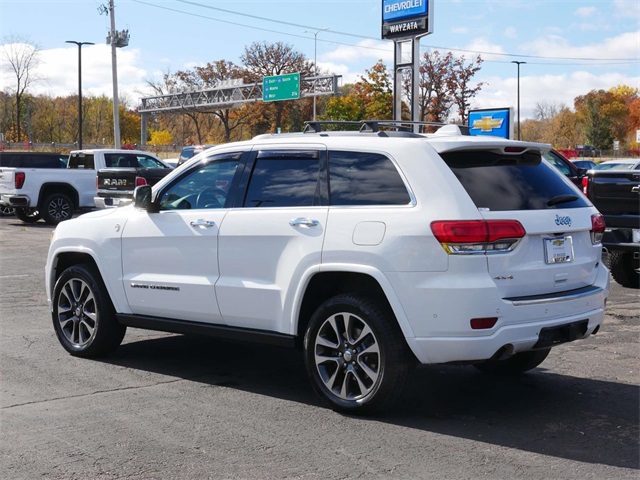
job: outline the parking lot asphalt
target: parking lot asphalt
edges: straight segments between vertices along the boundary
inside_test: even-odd
[[[52,228],[41,222],[29,226],[9,216],[0,219],[0,478],[13,479],[281,479],[343,479],[347,478],[416,479],[640,479],[639,413],[640,405],[640,292],[612,283],[605,323],[597,336],[556,347],[541,367],[519,378],[493,378],[466,366],[428,366],[417,369],[404,401],[393,411],[376,417],[358,418],[337,414],[320,403],[311,390],[299,351],[129,329],[122,346],[112,355],[97,361],[69,357],[55,338],[44,290],[44,265]]]

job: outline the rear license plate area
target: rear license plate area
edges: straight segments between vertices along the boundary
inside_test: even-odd
[[[538,342],[534,345],[533,349],[546,348],[560,344],[570,342],[582,337],[586,334],[588,327],[588,319],[587,319],[553,327],[548,327],[542,328],[539,334]]]
[[[572,262],[574,258],[573,245],[571,236],[561,237],[545,238],[544,240],[545,260],[546,264],[554,264]]]

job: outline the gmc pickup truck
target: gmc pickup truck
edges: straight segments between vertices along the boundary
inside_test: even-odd
[[[168,164],[147,154],[142,155],[138,153],[127,153],[118,156],[116,163],[117,166],[98,170],[97,177],[97,196],[93,199],[97,208],[109,208],[127,204],[132,202],[134,189],[139,186],[144,185],[152,186],[174,169]]]
[[[97,190],[96,174],[99,169],[117,166],[118,159],[124,155],[134,155],[147,157],[160,161],[146,152],[131,150],[101,149],[71,151],[66,169],[16,168],[0,168],[0,207],[6,206],[12,207],[17,218],[27,223],[33,223],[42,218],[46,223],[54,225],[73,216],[73,212],[94,209]]]
[[[630,170],[612,169],[610,170],[590,170],[583,181],[584,191],[595,206],[605,217],[606,228],[602,244],[608,253],[610,269],[614,280],[625,287],[640,288],[640,170]]]

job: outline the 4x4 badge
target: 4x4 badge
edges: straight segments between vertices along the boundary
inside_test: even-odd
[[[571,226],[572,221],[570,216],[562,216],[556,215],[555,223],[559,226],[563,225],[567,226]]]

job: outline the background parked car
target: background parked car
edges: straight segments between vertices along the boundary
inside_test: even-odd
[[[194,146],[185,146],[182,150],[176,166],[179,166],[197,154],[215,145],[196,145]]]
[[[578,157],[600,157],[601,155],[601,151],[590,145],[578,145],[576,148]]]
[[[594,168],[597,170],[621,169],[624,170],[640,170],[640,159],[620,159],[618,160],[605,161],[599,164]]]
[[[583,168],[589,170],[590,170],[596,167],[597,165],[596,163],[590,160],[571,160],[572,164],[579,168]]]

